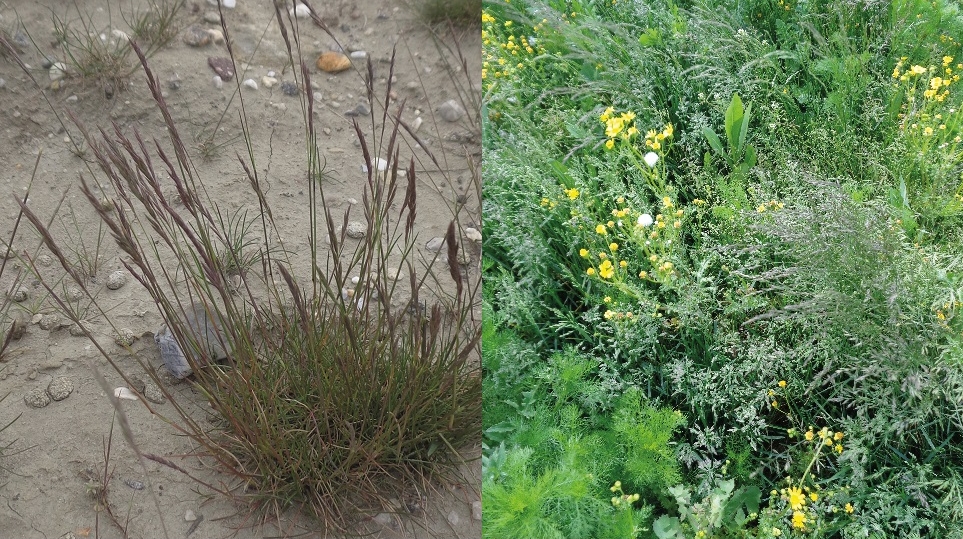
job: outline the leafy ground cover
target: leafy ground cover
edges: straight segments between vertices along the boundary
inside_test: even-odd
[[[484,243],[484,533],[486,537],[963,537],[963,168],[962,15],[957,2],[902,0],[887,2],[756,0],[546,2],[512,0],[483,3]]]

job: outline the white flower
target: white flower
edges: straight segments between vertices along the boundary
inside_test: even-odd
[[[644,162],[650,167],[654,167],[659,160],[659,156],[654,152],[647,152],[643,157]]]
[[[654,221],[651,215],[647,214],[643,214],[638,217],[637,222],[638,226],[645,227],[652,225]]]

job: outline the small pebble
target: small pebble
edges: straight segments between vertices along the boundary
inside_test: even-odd
[[[142,394],[144,393],[146,387],[146,383],[144,376],[140,374],[128,372],[126,378],[130,384],[130,388]]]
[[[67,398],[71,394],[74,389],[74,386],[71,380],[65,377],[58,377],[50,382],[47,388],[47,392],[51,399],[55,401],[61,401]]]
[[[242,82],[242,85],[248,88],[253,90],[257,90],[258,88],[257,82],[252,79],[247,79]]]
[[[382,172],[386,171],[388,166],[388,162],[384,159],[379,157],[376,161],[376,170]],[[368,169],[367,165],[362,165],[361,169],[364,173],[368,173]]]
[[[43,316],[39,323],[40,328],[44,330],[55,330],[59,328],[61,323],[61,317],[55,314],[49,314]]]
[[[138,339],[130,328],[119,328],[114,336],[114,342],[120,346],[130,346]]]
[[[144,482],[138,480],[126,479],[123,481],[126,485],[135,490],[144,490],[146,486]]]
[[[65,99],[65,102],[72,103],[76,103],[78,100],[79,99],[77,95],[71,95]]]
[[[198,519],[194,511],[193,511],[189,509],[185,512],[184,520],[188,522],[192,522]]]
[[[440,106],[438,108],[439,115],[445,120],[449,122],[457,122],[464,116],[465,111],[459,103],[453,99],[445,102]]]
[[[421,126],[423,122],[423,121],[422,117],[418,116],[413,121],[411,126],[412,130],[412,131],[417,132]]]
[[[207,29],[197,25],[191,25],[185,32],[183,38],[184,43],[192,47],[203,47],[209,45],[211,42],[211,36]]]
[[[127,282],[128,278],[126,273],[120,270],[113,272],[107,277],[106,287],[111,290],[117,290],[124,286]]]
[[[222,3],[223,7],[230,9],[234,9],[236,6],[236,0],[222,0]]]
[[[264,76],[261,80],[262,85],[266,88],[271,88],[277,84],[278,80],[272,76]]]
[[[281,83],[281,89],[284,94],[290,97],[295,97],[299,93],[297,84],[291,81],[285,81]]]
[[[203,16],[203,20],[208,23],[213,24],[217,24],[221,21],[218,13],[214,11],[207,11]]]
[[[62,62],[54,62],[50,67],[48,73],[51,81],[58,81],[62,79],[66,76],[66,72],[67,68],[66,64]]]
[[[34,315],[33,316],[30,321],[30,323],[35,325],[40,323],[41,320],[43,320],[44,315],[39,313]]]
[[[222,31],[217,29],[208,29],[207,31],[210,36],[213,43],[216,44],[222,44],[225,40]]]
[[[114,389],[114,396],[119,399],[131,400],[136,401],[140,399],[129,389],[125,387],[119,387]]]
[[[216,75],[213,78],[213,83],[215,88],[219,89],[223,88],[224,84],[224,82],[222,78]]]
[[[85,328],[89,330],[87,323],[82,321],[80,324],[74,324],[70,326],[69,332],[71,336],[79,337],[86,336]]]
[[[472,241],[477,243],[482,241],[482,237],[481,232],[474,228],[469,227],[465,229],[465,234],[468,239]]]
[[[454,509],[447,514],[447,519],[452,526],[458,526],[460,520],[460,516]]]
[[[305,4],[299,3],[296,7],[289,10],[290,14],[298,18],[306,18],[310,16],[310,10]]]
[[[4,88],[6,84],[6,80],[1,77],[0,78],[0,89]]]
[[[215,73],[224,81],[230,81],[234,76],[234,67],[230,58],[222,57],[208,57],[208,64]]]
[[[426,245],[426,249],[433,252],[437,252],[441,250],[445,240],[441,237],[434,237],[429,240]]]
[[[363,59],[367,58],[368,54],[367,52],[362,50],[357,50],[359,51],[354,51],[349,54],[350,58],[355,59]]]
[[[151,381],[146,381],[143,393],[144,397],[149,401],[158,404],[162,404],[167,400],[163,392],[156,384]]]
[[[341,52],[328,51],[320,55],[316,63],[319,70],[330,73],[336,73],[344,71],[350,68],[351,64],[350,59]]]
[[[51,400],[46,391],[40,387],[36,387],[28,392],[24,397],[24,402],[29,406],[36,408],[43,408],[50,404]]]
[[[313,97],[315,102],[321,102],[323,99],[323,94],[320,92],[313,92]]]
[[[365,224],[359,221],[350,221],[347,225],[346,232],[347,236],[354,239],[359,239],[364,238],[367,230],[367,228]]]
[[[22,302],[27,300],[29,296],[28,289],[23,286],[19,286],[14,290],[8,291],[8,296],[12,301],[17,302]]]
[[[482,521],[482,502],[479,500],[477,500],[472,503],[472,518],[475,520]]]
[[[14,313],[13,318],[14,318],[10,326],[10,330],[8,334],[9,338],[13,340],[20,340],[26,333],[27,322],[25,316]]]
[[[79,288],[75,286],[69,286],[66,290],[65,294],[66,298],[70,301],[78,301],[84,298],[85,296],[84,292]]]
[[[369,107],[365,104],[362,103],[357,105],[354,109],[349,110],[344,113],[346,117],[347,116],[351,117],[366,116],[370,113]]]

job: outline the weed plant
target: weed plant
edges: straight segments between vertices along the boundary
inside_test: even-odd
[[[462,206],[456,206],[445,237],[447,268],[439,257],[422,261],[416,252],[419,174],[413,161],[402,163],[402,107],[390,112],[389,85],[383,100],[375,95],[373,69],[369,62],[365,79],[369,100],[383,108],[371,117],[370,137],[356,121],[354,127],[368,171],[359,219],[367,225],[363,241],[356,243],[346,236],[351,210],[337,216],[327,201],[327,175],[316,142],[315,103],[309,91],[303,99],[310,252],[307,279],[283,245],[259,167],[254,163],[253,140],[240,104],[246,155],[237,158],[249,182],[253,218],[225,211],[203,184],[141,46],[131,41],[170,139],[151,142],[119,128],[91,130],[76,120],[117,209],[104,208],[92,178],[82,177],[84,193],[127,258],[124,265],[152,296],[193,370],[192,382],[210,404],[219,428],[212,430],[169,394],[177,415],[167,420],[199,446],[203,455],[232,478],[221,486],[202,483],[211,489],[249,501],[264,514],[275,514],[294,505],[304,505],[329,526],[346,532],[361,520],[360,511],[390,509],[406,488],[425,488],[428,479],[449,473],[460,461],[459,451],[477,441],[481,423],[480,328],[476,311],[479,282],[460,263]],[[310,87],[310,68],[299,61],[301,41],[283,7],[275,6],[299,86]],[[80,286],[85,286],[61,243],[30,209],[21,205],[51,251]],[[216,325],[215,336],[200,335],[184,318],[199,311]],[[170,459],[145,453],[145,457],[189,473]],[[172,180],[181,208],[162,187]],[[228,350],[228,359],[219,363],[211,348]],[[375,164],[381,155],[389,164],[382,173]],[[222,24],[232,58],[228,28]]]

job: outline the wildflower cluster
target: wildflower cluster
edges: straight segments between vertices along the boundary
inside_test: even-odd
[[[500,21],[488,11],[482,10],[482,28],[481,33],[483,49],[483,59],[481,75],[486,90],[494,79],[507,78],[514,76],[518,71],[534,65],[536,57],[546,53],[545,48],[539,44],[536,35],[527,35],[526,29],[512,20]],[[547,21],[544,21],[530,29],[532,34],[537,34]]]
[[[892,73],[892,78],[897,80],[894,87],[905,93],[905,102],[899,117],[901,130],[927,137],[936,137],[942,141],[952,139],[956,144],[962,140],[956,133],[958,122],[956,108],[951,107],[947,109],[942,105],[950,96],[952,85],[960,80],[959,71],[963,71],[963,63],[953,64],[954,58],[950,56],[943,56],[940,65],[921,66],[916,64],[906,67],[907,56],[899,59]]]
[[[634,125],[635,113],[631,111],[627,111],[620,114],[616,114],[614,108],[610,106],[598,117],[604,126],[607,139],[604,146],[608,149],[614,148],[616,138],[623,140],[629,140],[636,136],[640,130]]]
[[[785,203],[774,200],[770,200],[769,202],[761,204],[757,207],[757,213],[763,213],[767,211],[777,211],[783,209],[785,205]]]

